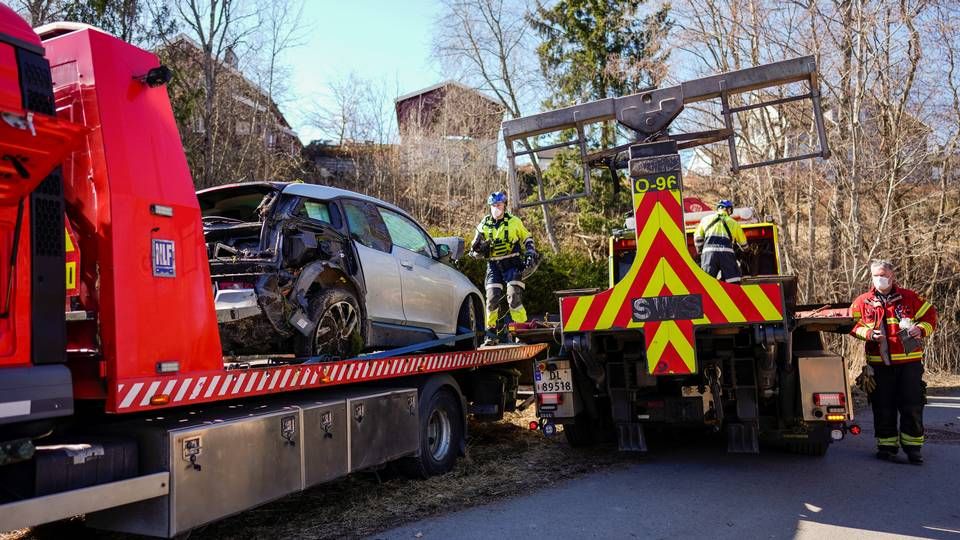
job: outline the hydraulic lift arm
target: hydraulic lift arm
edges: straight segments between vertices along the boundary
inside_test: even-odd
[[[829,153],[824,127],[815,59],[811,55],[689,81],[675,86],[647,90],[628,96],[605,99],[506,121],[501,125],[507,150],[512,205],[526,207],[583,197],[591,195],[590,164],[610,160],[636,142],[673,139],[679,142],[682,149],[727,139],[733,172],[767,165],[816,157],[827,158]],[[733,115],[745,111],[807,99],[811,101],[819,148],[811,153],[740,165],[737,156]],[[516,173],[516,157],[577,145],[583,165],[584,192],[518,204],[519,189]],[[685,105],[720,98],[724,125],[721,129],[695,133],[667,134],[666,130]],[[636,132],[637,139],[626,145],[589,153],[585,125],[613,121]],[[729,106],[730,96],[805,81],[808,89],[804,94],[734,107]],[[576,138],[542,146],[531,145],[528,138],[571,130],[576,132]]]

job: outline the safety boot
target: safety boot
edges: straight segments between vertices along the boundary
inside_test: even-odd
[[[910,463],[917,465],[921,465],[924,463],[924,459],[922,455],[919,447],[914,448],[906,447],[905,446],[904,450]]]
[[[499,339],[495,329],[488,329],[486,332],[486,336],[482,346],[485,347],[493,346],[499,344]]]
[[[898,452],[898,448],[894,446],[879,446],[876,455],[878,459],[886,461],[896,461],[896,456]]]

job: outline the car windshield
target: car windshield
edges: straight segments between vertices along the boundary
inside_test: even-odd
[[[263,184],[252,184],[248,186],[239,186],[212,190],[198,194],[198,199],[200,204],[202,216],[207,219],[216,217],[246,222],[259,222],[261,218],[257,211],[268,195],[274,197],[279,191],[272,186]]]

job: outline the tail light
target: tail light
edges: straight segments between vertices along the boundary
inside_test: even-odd
[[[814,393],[814,403],[818,406],[836,406],[845,407],[845,393]]]
[[[559,405],[563,403],[563,395],[558,393],[546,393],[542,394],[538,394],[538,400],[541,405]]]
[[[628,250],[632,250],[636,249],[636,238],[622,238],[614,241],[614,245],[613,246],[615,251]]]

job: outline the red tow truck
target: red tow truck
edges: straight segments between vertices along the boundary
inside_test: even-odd
[[[65,24],[47,28],[38,35],[8,7],[0,7],[0,374],[0,532],[85,514],[88,526],[169,538],[220,518],[352,472],[396,461],[403,470],[422,477],[448,472],[463,451],[468,413],[494,420],[515,407],[519,373],[547,348],[543,345],[506,346],[454,352],[438,347],[416,355],[397,351],[344,360],[263,356],[250,360],[225,358],[221,348],[200,210],[165,87],[169,74],[154,55],[89,26]]]

